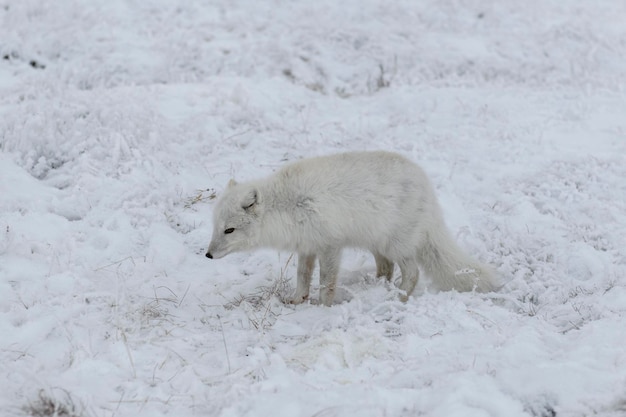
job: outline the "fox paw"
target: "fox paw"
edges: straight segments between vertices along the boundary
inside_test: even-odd
[[[308,294],[304,295],[300,295],[296,294],[295,295],[287,299],[287,302],[290,304],[297,305],[302,303],[306,300],[308,299]]]

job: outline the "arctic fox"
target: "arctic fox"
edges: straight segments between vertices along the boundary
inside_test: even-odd
[[[399,265],[402,277],[400,287],[402,300],[406,301],[418,282],[420,265],[440,289],[464,291],[491,291],[498,285],[489,267],[471,259],[459,248],[446,229],[434,191],[426,175],[420,167],[398,154],[382,151],[345,153],[301,160],[286,166],[270,177],[261,180],[239,184],[232,179],[215,207],[213,235],[206,254],[208,258],[217,259],[236,251],[265,247],[298,252],[297,288],[290,302],[297,305],[308,298],[316,257],[320,265],[320,303],[329,306],[333,302],[342,248],[349,247],[365,248],[374,254],[378,276],[392,279],[395,263]]]

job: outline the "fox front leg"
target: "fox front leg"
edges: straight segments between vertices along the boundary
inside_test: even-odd
[[[295,294],[288,300],[292,304],[300,304],[308,298],[310,289],[311,279],[315,264],[316,255],[308,255],[301,253],[298,255],[297,278],[297,285]]]
[[[319,303],[327,306],[331,306],[334,298],[341,254],[341,249],[329,248],[320,253],[320,296]]]
[[[382,255],[378,253],[374,252],[373,254],[375,258],[377,272],[376,275],[378,277],[385,277],[389,282],[392,279],[394,270],[394,263]]]

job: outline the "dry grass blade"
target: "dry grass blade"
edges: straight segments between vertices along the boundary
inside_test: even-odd
[[[209,200],[214,200],[217,196],[216,191],[211,188],[203,190],[197,190],[196,194],[192,196],[185,199],[184,206],[185,209],[189,209],[196,204]]]

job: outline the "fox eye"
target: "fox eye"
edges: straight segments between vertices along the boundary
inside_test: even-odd
[[[224,234],[228,234],[233,233],[235,229],[233,228],[229,228],[225,230],[224,233]]]

